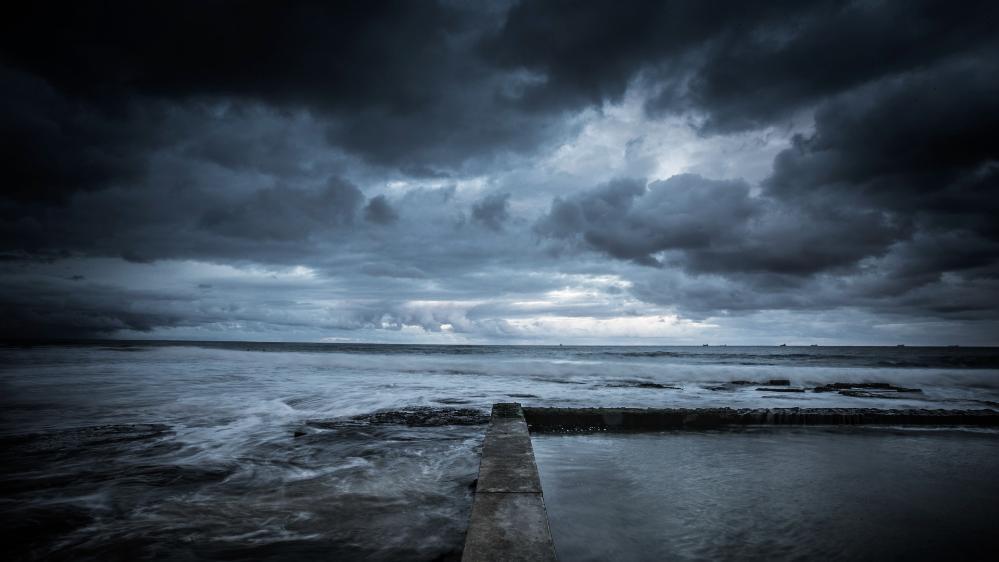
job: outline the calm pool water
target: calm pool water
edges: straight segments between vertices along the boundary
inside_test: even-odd
[[[978,430],[782,429],[624,434],[536,435],[533,440],[556,548],[561,561],[598,560],[993,560],[999,546],[999,433]]]

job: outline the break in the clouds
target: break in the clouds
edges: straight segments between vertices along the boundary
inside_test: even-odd
[[[495,2],[351,2],[238,2],[102,3],[36,2],[12,6],[0,26],[0,118],[4,189],[0,200],[3,337],[147,337],[343,341],[697,343],[999,343],[999,78],[998,10],[994,2]]]

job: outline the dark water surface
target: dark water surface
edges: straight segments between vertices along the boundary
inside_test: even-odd
[[[82,342],[57,345],[0,347],[0,519],[6,559],[99,560],[227,560],[284,559],[445,560],[460,556],[484,427],[475,421],[495,402],[518,401],[530,406],[739,407],[807,407],[987,408],[999,404],[999,350],[964,348],[629,347],[405,346],[385,345],[136,342]],[[774,378],[788,379],[791,385],[809,387],[836,382],[884,382],[923,391],[857,398],[833,392],[776,393],[728,384],[737,380],[765,381]],[[772,460],[774,473],[780,475],[782,461]]]
[[[999,539],[999,432],[977,430],[780,429],[702,432],[691,431],[637,434],[541,435],[533,439],[556,549],[562,562],[611,560],[630,561],[682,560],[995,560]]]

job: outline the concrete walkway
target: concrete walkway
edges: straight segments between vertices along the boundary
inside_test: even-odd
[[[462,560],[466,562],[505,561],[555,561],[556,557],[543,499],[542,491],[526,421],[520,403],[500,403],[493,406],[490,424],[483,445],[477,484]]]

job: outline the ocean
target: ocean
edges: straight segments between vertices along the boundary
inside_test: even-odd
[[[492,403],[513,401],[532,406],[705,407],[834,407],[999,409],[999,349],[994,348],[462,346],[184,342],[81,342],[53,345],[0,346],[0,498],[8,559],[103,560],[161,559],[166,560],[458,560],[470,508],[486,414]],[[920,392],[777,392],[771,380],[787,380],[787,387],[808,389],[833,383],[886,383]]]

